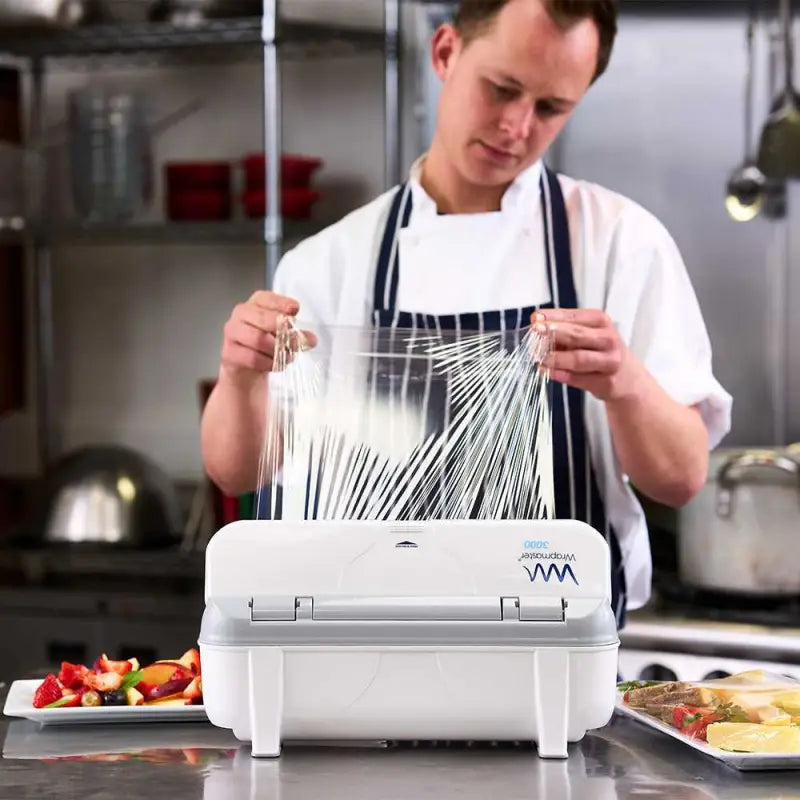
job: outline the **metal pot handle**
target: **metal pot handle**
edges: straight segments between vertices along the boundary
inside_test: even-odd
[[[717,475],[718,490],[717,494],[716,509],[718,516],[729,519],[733,510],[733,501],[734,491],[741,481],[743,472],[750,468],[765,469],[776,469],[793,476],[797,481],[799,494],[800,492],[800,462],[789,456],[771,451],[749,451],[732,457],[719,468]]]

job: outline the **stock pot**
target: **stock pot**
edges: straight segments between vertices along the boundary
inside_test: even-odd
[[[797,554],[800,543],[800,448],[780,449],[720,450],[711,454],[709,479],[701,492],[680,511],[678,517],[678,564],[681,583],[688,587],[750,597],[775,599],[800,597],[800,559]]]

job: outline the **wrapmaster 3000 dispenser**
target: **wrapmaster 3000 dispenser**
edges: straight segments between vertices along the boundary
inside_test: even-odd
[[[452,740],[534,741],[542,758],[567,758],[569,744],[609,722],[614,709],[619,641],[611,600],[609,547],[600,533],[584,523],[568,520],[538,521],[433,521],[414,524],[360,521],[240,521],[224,527],[211,540],[206,550],[205,608],[199,641],[203,670],[204,703],[210,721],[250,743],[253,757],[276,757],[287,740]]]

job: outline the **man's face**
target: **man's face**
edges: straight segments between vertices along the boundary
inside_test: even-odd
[[[583,20],[564,31],[552,20],[539,0],[511,0],[496,16],[490,28],[466,45],[451,25],[440,28],[433,40],[433,64],[443,84],[438,113],[437,136],[452,164],[464,180],[477,186],[495,186],[509,183],[521,172],[541,157],[564,126],[572,111],[589,87],[596,68],[599,44],[598,30],[592,19]]]

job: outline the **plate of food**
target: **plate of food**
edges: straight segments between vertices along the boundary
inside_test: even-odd
[[[771,770],[800,769],[800,681],[760,670],[751,670],[719,679],[695,682],[674,681],[670,682],[635,681],[619,684],[616,711],[670,736],[700,752],[741,770]]]
[[[51,673],[42,680],[17,680],[10,686],[3,711],[6,716],[26,718],[44,725],[62,725],[152,721],[160,722],[173,720],[186,721],[207,720],[202,697],[202,675],[199,652],[196,648],[190,648],[179,659],[158,661],[142,667],[136,658],[112,661],[103,653],[92,666],[62,662],[59,674]]]

